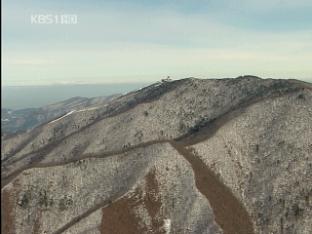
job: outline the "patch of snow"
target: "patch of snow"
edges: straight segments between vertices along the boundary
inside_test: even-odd
[[[163,82],[157,82],[151,86],[156,87],[157,87],[163,84],[161,83]]]
[[[164,226],[165,232],[166,234],[170,234],[171,228],[171,219],[164,219]]]
[[[91,107],[93,108],[82,109],[75,112],[80,112],[92,110],[99,109],[99,107]]]
[[[71,114],[77,111],[73,110],[64,115],[50,122],[50,123],[54,123],[58,121]]]

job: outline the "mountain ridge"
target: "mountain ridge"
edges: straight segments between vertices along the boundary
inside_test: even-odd
[[[2,155],[3,164],[2,185],[2,191],[7,191],[14,181],[21,181],[27,171],[37,170],[52,170],[56,167],[68,166],[85,160],[96,159],[111,160],[115,162],[115,156],[122,154],[132,154],[138,150],[147,150],[151,155],[155,155],[154,151],[150,151],[149,147],[155,144],[157,149],[163,144],[172,142],[194,150],[196,154],[192,156],[194,160],[201,160],[204,167],[211,168],[214,158],[198,150],[216,140],[225,127],[254,111],[260,106],[265,112],[248,118],[247,122],[267,116],[273,116],[275,112],[264,109],[269,107],[280,108],[285,105],[293,108],[295,102],[301,108],[299,112],[311,120],[304,105],[310,106],[311,85],[296,81],[274,80],[264,80],[249,76],[231,80],[211,80],[185,79],[181,81],[171,81],[158,84],[127,94],[116,99],[103,108],[72,114],[52,124],[43,127],[34,135],[18,136],[22,139],[9,139],[3,142],[4,153]],[[245,171],[249,173],[257,168],[250,170],[250,163],[244,164],[250,159],[242,152],[250,150],[248,145],[239,145],[242,149],[238,155],[238,166],[233,167],[230,158],[225,154],[224,158],[225,168],[229,168],[229,173],[237,173],[237,179],[241,181],[241,188],[237,188],[235,183],[228,180],[227,174],[218,172],[213,168],[212,172],[218,178],[240,203],[247,207],[247,213],[252,221],[252,230],[256,233],[264,233],[268,230],[276,230],[280,233],[288,233],[284,225],[294,225],[294,221],[283,217],[283,228],[276,227],[275,221],[271,224],[260,223],[270,214],[266,214],[259,220],[254,215],[254,205],[250,205],[249,198],[240,195],[239,191],[248,192],[245,188],[249,183],[241,173]],[[227,226],[221,224],[215,202],[208,199],[208,203],[213,202],[210,209],[218,217],[219,223],[215,225],[213,219],[202,220],[207,226],[192,224],[193,228],[203,228],[191,233],[209,233],[212,229],[220,232],[232,234],[233,230],[242,233],[236,226],[235,222]],[[160,217],[161,213],[149,218],[139,211],[139,220],[149,220],[153,222]],[[157,167],[161,162],[156,158],[156,174],[167,174],[166,169]],[[68,126],[61,135],[49,134],[59,127]],[[171,217],[170,221],[174,231],[181,219]],[[157,175],[157,183],[163,186],[171,182],[171,178],[166,181]],[[169,214],[170,210],[165,211],[167,206],[161,206],[159,211]],[[312,220],[307,216],[307,224],[302,228],[309,228]],[[21,225],[22,230],[29,230],[33,225]],[[185,183],[174,176],[172,183]],[[310,135],[310,130],[303,121],[306,134]],[[170,157],[164,156],[163,160],[171,165]],[[25,192],[26,187],[20,185],[15,188]],[[72,122],[81,126],[67,128]],[[80,217],[78,213],[71,210],[73,217]],[[218,145],[218,151],[229,146]],[[167,197],[161,202],[175,201]],[[310,185],[303,184],[299,186],[306,186],[308,194]],[[163,195],[170,191],[165,190],[158,193]],[[257,195],[253,195],[252,199],[262,199]],[[201,220],[200,216],[196,216],[194,222]],[[162,227],[158,227],[157,233],[162,233]],[[307,208],[303,208],[305,213],[309,211],[310,204]],[[35,205],[30,209],[37,210],[39,205]],[[254,181],[256,188],[262,184]],[[148,208],[139,203],[142,210]],[[209,232],[209,223],[214,226]],[[282,121],[283,115],[276,114]],[[284,138],[293,140],[292,135]],[[255,133],[248,133],[253,139]],[[98,233],[106,233],[104,228]],[[136,183],[140,184],[143,179],[139,179]],[[43,165],[52,165],[46,169]],[[232,148],[237,143],[230,143]],[[241,171],[234,172],[241,166]],[[45,186],[42,180],[39,185]],[[228,218],[223,221],[232,222]],[[247,178],[251,179],[250,175],[246,174]],[[140,187],[144,192],[146,187]],[[56,228],[45,226],[52,230]],[[295,231],[294,227],[288,231]],[[292,115],[286,114],[287,118]],[[187,191],[181,193],[186,195]]]

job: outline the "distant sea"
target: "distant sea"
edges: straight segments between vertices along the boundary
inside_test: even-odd
[[[31,108],[39,107],[65,100],[66,99],[79,96],[82,97],[89,97],[108,96],[114,94],[124,94],[128,92],[136,90],[149,85],[149,83],[124,83],[120,84],[93,84],[61,85],[39,86],[1,86],[2,91],[1,100],[2,108],[16,109]]]

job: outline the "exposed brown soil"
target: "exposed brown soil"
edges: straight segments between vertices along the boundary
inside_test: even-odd
[[[162,227],[163,225],[163,219],[160,219],[160,214],[159,214],[162,203],[161,204],[161,199],[159,191],[159,187],[155,172],[155,170],[152,170],[146,177],[146,193],[144,197],[143,198],[144,204],[152,221],[152,230],[154,230],[156,234],[157,233],[163,233]]]
[[[212,207],[215,217],[216,221],[222,229],[225,234],[253,234],[254,232],[253,227],[250,216],[241,203],[232,193],[230,189],[225,186],[219,179],[204,163],[201,159],[193,154],[191,149],[186,148],[180,145],[176,142],[171,142],[172,146],[190,163],[193,169],[195,176],[195,180],[197,189],[207,198],[209,202]]]
[[[152,223],[150,228],[152,231],[152,233],[158,234],[162,234],[165,232],[162,228],[163,222],[160,218],[159,213],[161,205],[161,201],[159,196],[158,185],[154,171],[152,171],[145,177],[146,183],[146,190],[144,195],[142,189],[138,188],[135,191],[131,196],[125,197],[119,200],[108,207],[102,209],[102,222],[99,228],[102,234],[131,234],[148,233],[149,230],[143,224],[140,218],[136,216],[135,211],[139,205],[143,205],[146,209],[150,217]]]
[[[136,202],[132,196],[128,198],[123,198],[113,204],[112,205],[102,209],[102,220],[101,225],[99,228],[101,234],[127,234],[125,233],[132,234],[143,233],[143,228],[140,224],[140,220],[133,212],[133,208]]]
[[[4,190],[3,192],[2,190],[1,201],[1,233],[4,234],[15,234],[14,224],[15,220],[13,213],[14,204],[12,195],[8,190]]]

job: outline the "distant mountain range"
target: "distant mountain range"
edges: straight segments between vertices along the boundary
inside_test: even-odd
[[[88,98],[82,97],[74,97],[61,102],[59,102],[39,108],[28,108],[16,110],[4,108],[5,109],[1,109],[1,130],[2,136],[9,135],[17,132],[21,132],[29,130],[39,125],[66,114],[67,113],[74,110],[78,110],[82,109],[86,107],[93,107],[105,105],[108,102],[114,98],[115,98],[119,95],[112,95],[105,97]]]
[[[109,84],[71,84],[57,85],[35,86],[1,86],[1,98],[2,108],[13,109],[15,110],[29,108],[39,108],[53,103],[60,102],[67,99],[74,97],[85,97],[89,98],[101,96],[108,96],[116,94],[124,94],[128,92],[142,88],[148,85],[148,83],[113,83]]]
[[[3,234],[45,233],[50,234],[147,234],[151,233],[170,234],[312,234],[312,85],[301,81],[263,79],[252,76],[243,76],[235,79],[210,79],[204,80],[191,78],[172,81],[166,80],[123,95],[98,100],[77,98],[40,109],[32,121],[44,123],[26,132],[2,137],[1,217]]]

